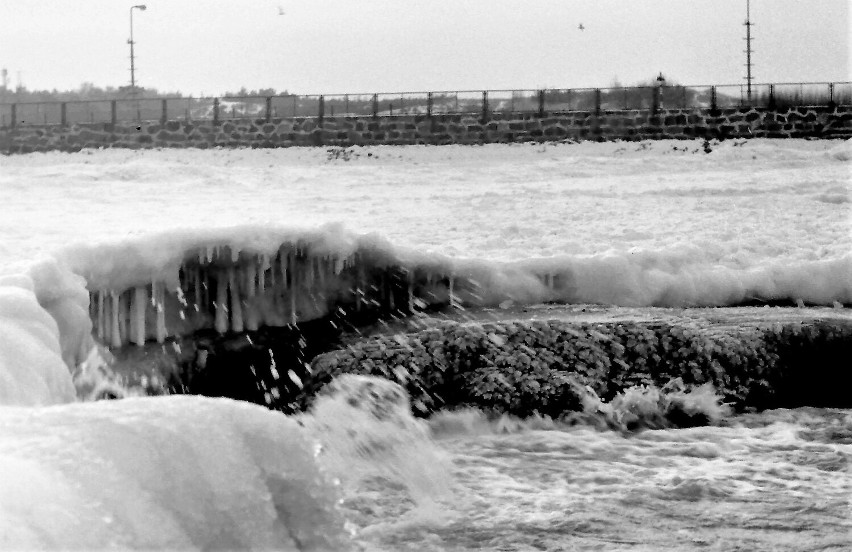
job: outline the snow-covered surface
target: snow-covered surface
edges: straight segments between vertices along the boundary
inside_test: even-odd
[[[346,550],[348,538],[334,504],[339,496],[333,483],[318,469],[312,446],[295,421],[259,406],[223,399],[179,396],[87,403],[37,409],[14,407],[0,407],[0,550],[74,549],[79,550],[127,549],[167,550],[210,549]]]
[[[571,273],[580,301],[636,306],[725,305],[753,297],[795,299],[827,305],[852,302],[851,142],[753,140],[715,144],[707,155],[699,142],[358,148],[330,153],[322,149],[109,151],[0,157],[0,379],[0,531],[0,548],[176,547],[187,548],[270,546],[310,549],[309,539],[296,533],[316,531],[315,521],[300,517],[307,510],[336,524],[319,468],[302,433],[286,417],[251,406],[199,398],[158,398],[40,407],[74,399],[68,367],[79,364],[92,346],[84,276],[109,290],[173,270],[173,260],[201,242],[273,249],[282,238],[321,232],[333,248],[345,251],[363,232],[378,249],[451,267],[480,267],[496,285],[526,286],[530,302],[541,298],[540,272]],[[445,510],[473,524],[452,525],[451,535],[415,516],[398,525],[386,521],[406,509],[405,485],[366,482],[347,497],[346,512],[368,542],[385,549],[477,549],[484,531],[499,540],[509,531],[522,536],[519,549],[581,535],[613,544],[615,537],[594,525],[627,508],[644,507],[629,491],[637,479],[659,482],[657,493],[670,493],[675,504],[736,496],[734,512],[753,509],[748,493],[757,493],[769,503],[791,503],[804,512],[829,512],[812,523],[845,547],[850,526],[830,513],[841,507],[837,492],[848,492],[848,443],[831,439],[814,452],[840,484],[832,487],[822,473],[811,473],[810,458],[786,455],[807,423],[794,419],[760,434],[695,433],[674,434],[673,441],[694,443],[676,462],[659,461],[674,445],[631,468],[620,469],[622,459],[645,450],[643,443],[575,434],[540,436],[532,449],[526,436],[504,437],[497,450],[475,435],[447,447],[461,481],[461,503]],[[559,465],[595,466],[595,484],[622,488],[594,510],[594,497],[568,495],[536,466],[544,453]],[[572,518],[572,527],[548,532],[555,520],[548,512],[592,508],[589,519]],[[635,537],[650,549],[686,545],[644,533]],[[769,507],[770,523],[746,516],[741,527],[774,529],[779,514]],[[321,505],[302,510],[294,506],[291,493],[320,497]],[[811,505],[801,490],[816,481],[825,500]],[[726,461],[735,463],[743,483],[726,483]],[[755,470],[773,469],[769,484],[748,482]],[[650,520],[638,518],[633,527],[648,527]],[[672,531],[677,531],[677,511],[671,511]],[[293,490],[291,482],[318,481]]]
[[[396,246],[469,258],[512,261],[556,255],[627,255],[641,249],[686,265],[711,264],[751,267],[770,260],[793,263],[832,259],[849,253],[850,166],[848,141],[755,140],[746,142],[723,142],[705,155],[700,142],[680,141],[599,144],[375,147],[352,149],[346,162],[341,155],[331,160],[324,149],[230,150],[101,151],[76,154],[52,153],[0,158],[0,233],[4,238],[0,248],[4,259],[31,259],[37,253],[50,253],[73,242],[89,243],[181,228],[220,228],[249,223],[314,229],[324,223],[343,222],[353,233],[378,232]]]

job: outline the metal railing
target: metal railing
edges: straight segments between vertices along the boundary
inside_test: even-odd
[[[852,82],[819,83],[786,83],[739,85],[693,86],[649,86],[559,89],[450,91],[354,94],[296,95],[195,98],[191,97],[6,103],[0,103],[0,127],[64,125],[86,123],[112,123],[186,121],[209,121],[220,122],[239,119],[264,120],[291,118],[381,117],[412,115],[473,114],[486,118],[494,114],[524,113],[605,112],[632,110],[748,107],[779,108],[794,106],[852,105]]]

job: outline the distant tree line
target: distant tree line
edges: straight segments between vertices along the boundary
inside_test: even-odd
[[[71,90],[31,90],[24,86],[18,86],[14,88],[0,86],[0,103],[62,102],[123,99],[133,99],[188,98],[194,96],[175,91],[161,91],[155,88],[136,87],[135,92],[129,85],[117,87],[112,86],[100,87],[88,82],[83,82],[78,88]],[[243,87],[237,91],[215,94],[215,96],[234,97],[259,96],[263,97],[288,94],[287,91],[277,91],[273,88],[249,89]]]

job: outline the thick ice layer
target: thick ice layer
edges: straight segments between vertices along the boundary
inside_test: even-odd
[[[53,301],[46,301],[55,313],[56,319],[49,310],[39,303],[32,280],[25,276],[0,278],[0,405],[41,406],[69,402],[76,399],[69,368],[63,361],[62,340],[57,322],[65,308]],[[79,326],[70,325],[65,328],[67,332],[85,331],[88,320],[83,310],[83,317],[75,321]]]
[[[774,261],[755,268],[719,265],[707,251],[636,251],[622,255],[564,256],[508,262],[453,258],[395,247],[376,236],[351,234],[338,225],[309,230],[251,226],[210,231],[181,231],[63,250],[61,257],[70,269],[83,276],[92,295],[89,308],[96,336],[106,345],[115,347],[187,334],[202,328],[240,332],[264,326],[282,326],[315,319],[341,309],[352,312],[373,311],[402,316],[431,306],[460,308],[545,302],[617,304],[624,306],[727,306],[749,301],[798,301],[827,305],[852,302],[852,254],[828,260],[802,261],[796,266]]]
[[[223,399],[192,397],[162,397],[70,405],[40,409],[0,408],[0,549],[55,549],[208,549],[351,550],[336,507],[337,492],[316,466],[312,448],[295,421],[261,407]]]

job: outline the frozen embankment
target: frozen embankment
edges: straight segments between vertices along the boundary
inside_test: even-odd
[[[207,328],[221,333],[251,331],[263,326],[283,326],[317,319],[338,311],[356,316],[370,312],[400,316],[438,307],[466,308],[548,302],[680,307],[717,306],[770,302],[827,305],[852,303],[852,254],[833,259],[739,267],[722,265],[698,252],[633,252],[621,255],[568,256],[510,262],[462,259],[397,248],[377,235],[353,235],[334,225],[313,231],[247,227],[215,231],[190,231],[65,250],[63,263],[85,279],[90,295],[90,313],[98,339],[112,347],[182,336]]]
[[[262,226],[246,226],[219,230],[174,231],[166,234],[67,248],[58,253],[58,260],[32,264],[27,275],[6,276],[0,290],[3,299],[4,351],[7,404],[48,404],[47,396],[68,398],[70,391],[58,376],[63,362],[72,372],[88,358],[96,341],[115,352],[133,346],[168,342],[176,352],[199,336],[232,336],[265,328],[295,328],[313,321],[325,322],[330,332],[377,321],[403,318],[417,313],[445,310],[457,313],[490,307],[506,309],[544,302],[678,307],[725,306],[746,303],[812,304],[839,307],[852,301],[852,254],[827,260],[803,261],[793,266],[779,263],[739,268],[710,264],[700,255],[669,256],[663,252],[540,259],[510,262],[462,259],[397,248],[377,235],[356,235],[333,225],[310,231]],[[28,383],[34,378],[41,380],[38,386]],[[26,339],[40,346],[24,345]]]

